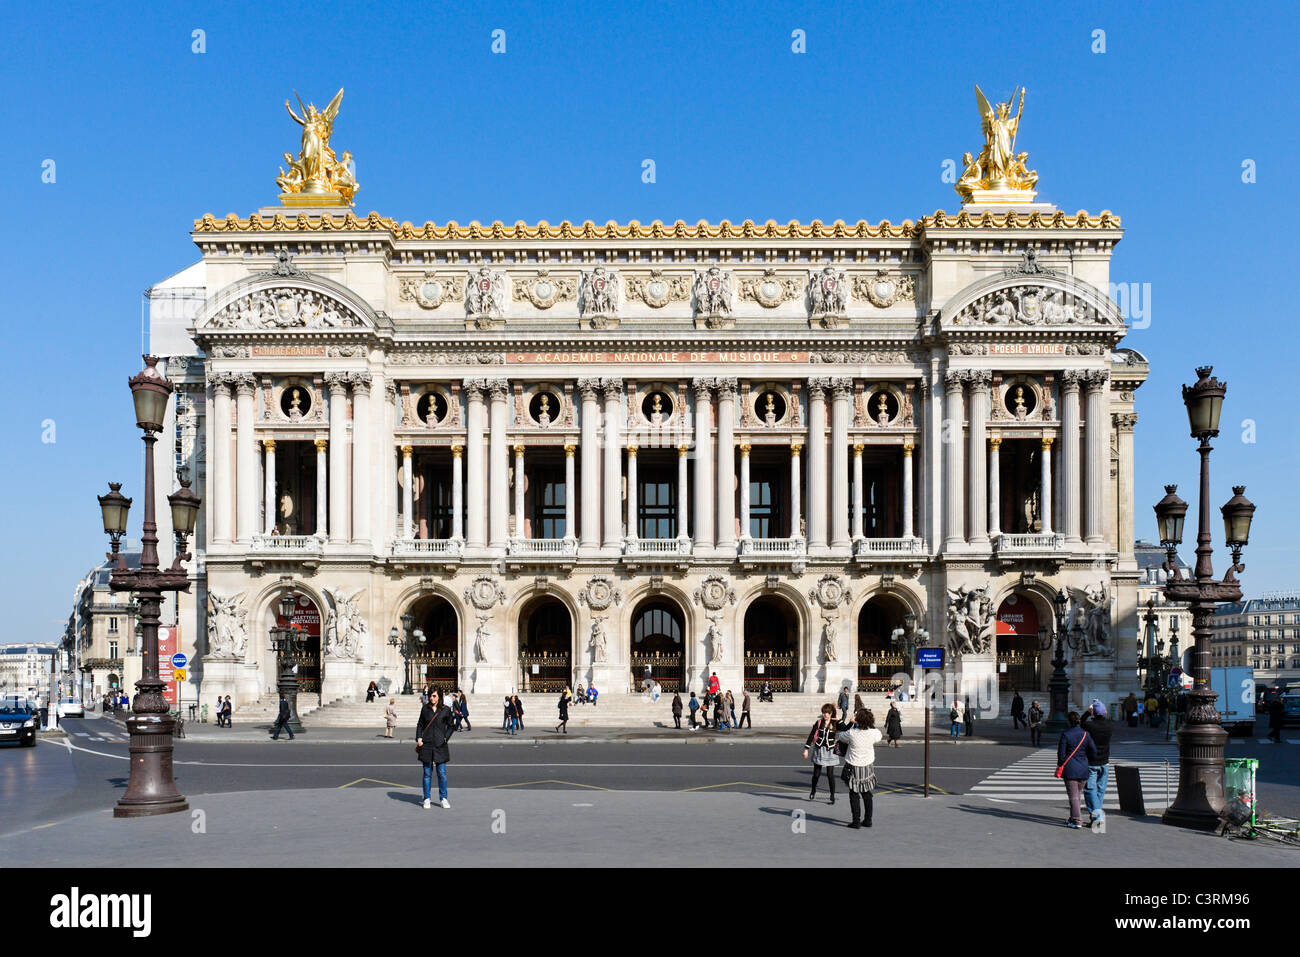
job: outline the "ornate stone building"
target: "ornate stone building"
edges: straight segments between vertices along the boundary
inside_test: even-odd
[[[665,687],[699,688],[712,670],[728,685],[831,693],[843,683],[877,691],[908,664],[918,629],[950,648],[950,671],[1023,688],[1045,687],[1038,629],[1053,629],[1052,596],[1066,589],[1081,642],[1071,670],[1076,696],[1129,689],[1136,664],[1138,621],[1132,492],[1134,392],[1148,375],[1144,357],[1120,346],[1126,326],[1108,292],[1110,254],[1123,233],[1116,215],[1067,214],[1026,197],[893,223],[409,224],[295,193],[247,218],[204,216],[193,225],[201,262],[152,290],[154,344],[181,396],[174,419],[176,462],[159,462],[161,490],[175,488],[174,466],[192,468],[202,500],[194,589],[177,611],[203,701],[228,692],[244,703],[272,690],[276,674],[268,637],[282,591],[295,591],[309,646],[300,674],[326,700],[357,695],[372,677],[404,677],[392,630],[419,631],[412,676],[481,692],[548,690],[565,681],[633,691],[648,672]]]

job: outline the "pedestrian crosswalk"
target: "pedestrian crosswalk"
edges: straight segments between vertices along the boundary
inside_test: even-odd
[[[1134,744],[1112,747],[1110,754],[1110,773],[1104,809],[1118,811],[1119,804],[1115,767],[1119,765],[1136,765],[1139,769],[1145,809],[1149,813],[1162,811],[1177,793],[1178,777],[1178,753],[1175,745]],[[1055,801],[1064,807],[1067,800],[1063,783],[1055,775],[1057,756],[1055,748],[1043,748],[999,770],[971,788],[969,793],[992,799],[1022,801]]]
[[[129,735],[124,732],[102,732],[95,734],[84,731],[69,731],[70,735],[92,742],[122,743],[129,741]]]

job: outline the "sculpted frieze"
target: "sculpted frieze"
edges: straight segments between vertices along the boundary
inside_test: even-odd
[[[450,301],[462,301],[465,295],[465,284],[463,279],[438,274],[430,271],[418,276],[404,277],[399,280],[399,298],[404,301],[417,303],[422,309],[434,309]]]
[[[662,308],[671,302],[688,301],[691,295],[689,275],[671,275],[656,269],[649,272],[648,276],[629,275],[627,279],[627,296],[656,309]]]
[[[717,266],[712,266],[697,275],[694,285],[696,315],[709,321],[728,318],[732,312],[732,280],[730,271],[724,270]]]
[[[603,328],[617,316],[621,283],[618,274],[602,266],[597,266],[592,270],[583,274],[579,294],[579,307],[582,315],[593,328]]]
[[[846,272],[832,265],[828,265],[808,279],[807,298],[811,319],[828,328],[835,328],[839,320],[846,316],[850,290]]]
[[[1030,325],[1111,324],[1090,302],[1063,290],[1028,284],[1000,288],[980,297],[960,311],[952,322],[957,325]]]
[[[766,269],[761,277],[752,277],[743,279],[740,285],[740,298],[757,302],[761,306],[768,309],[775,308],[783,303],[797,299],[802,293],[802,284],[797,277],[778,275],[774,269]]]
[[[227,305],[210,318],[206,324],[206,328],[219,329],[355,328],[363,325],[361,319],[347,306],[333,298],[314,291],[298,288],[263,289],[242,297]]]
[[[853,277],[853,294],[856,299],[867,301],[878,308],[887,308],[900,301],[912,301],[915,297],[915,277],[891,272],[884,269],[880,269],[870,274],[858,274]]]

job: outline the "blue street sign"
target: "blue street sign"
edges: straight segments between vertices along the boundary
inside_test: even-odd
[[[174,668],[184,668],[186,665],[188,660],[186,655],[182,653],[177,653],[172,656],[172,663]]]
[[[917,666],[923,669],[941,669],[944,665],[944,649],[940,647],[925,647],[917,649]]]

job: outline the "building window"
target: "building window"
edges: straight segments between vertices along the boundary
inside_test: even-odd
[[[668,539],[677,537],[676,471],[669,468],[652,466],[639,469],[638,482],[637,537],[645,539]]]
[[[109,659],[115,659],[118,657],[118,641],[109,641]]]
[[[118,617],[110,617],[108,620],[108,634],[114,634],[118,633]]]
[[[534,483],[532,530],[534,538],[549,539],[564,539],[567,533],[565,519],[567,490],[565,484],[563,467],[539,466],[532,469],[532,479]]]
[[[787,468],[775,465],[753,463],[751,467],[750,480],[750,537],[756,539],[794,537],[798,532],[787,532],[787,509],[789,478]]]

